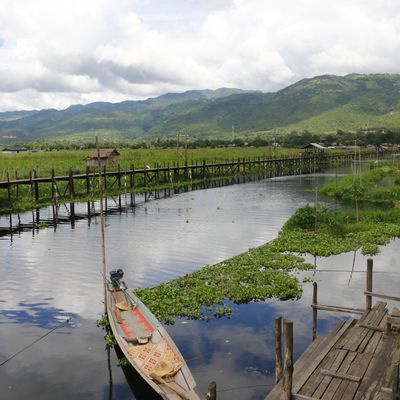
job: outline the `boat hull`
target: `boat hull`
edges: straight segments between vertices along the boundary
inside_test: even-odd
[[[127,290],[117,288],[111,284],[107,284],[107,312],[111,330],[121,351],[132,366],[142,378],[163,400],[205,400],[204,396],[198,389],[191,373],[179,350],[163,326],[137,296]]]

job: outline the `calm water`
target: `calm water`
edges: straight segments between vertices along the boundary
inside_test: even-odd
[[[0,301],[0,363],[37,339],[69,317],[71,321],[0,367],[0,398],[13,400],[27,397],[33,399],[152,399],[151,394],[145,391],[132,372],[116,366],[117,358],[113,349],[109,354],[105,351],[102,330],[95,325],[102,312],[102,284],[100,272],[100,224],[93,218],[89,225],[87,220],[76,221],[74,229],[69,225],[58,225],[56,232],[52,228],[42,229],[34,234],[27,232],[0,239],[1,262]],[[108,269],[123,268],[128,286],[153,286],[209,264],[215,263],[273,239],[283,224],[298,207],[316,200],[312,189],[335,174],[282,178],[220,188],[190,192],[165,199],[138,204],[133,211],[106,217],[106,233]],[[275,300],[238,306],[234,305],[233,317],[209,322],[177,320],[175,325],[167,327],[187,361],[201,390],[205,392],[209,381],[216,380],[220,399],[264,399],[274,381],[274,317],[281,315],[294,321],[296,358],[303,352],[311,338],[311,283],[304,283],[304,296],[298,301],[279,302]],[[314,278],[319,282],[319,301],[323,303],[363,307],[364,300],[361,294],[364,289],[366,258],[356,254],[355,271],[350,279],[353,257],[353,253],[317,260],[318,269]],[[392,241],[375,259],[374,289],[398,294],[399,241]],[[319,333],[328,331],[341,316],[320,312]],[[313,271],[299,273],[300,281],[306,276],[313,277]],[[29,219],[32,214],[28,213],[21,218]]]

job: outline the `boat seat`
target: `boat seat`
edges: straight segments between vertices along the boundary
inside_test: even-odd
[[[126,311],[133,308],[131,304],[130,304],[126,301],[122,301],[115,304],[116,309],[117,308],[121,311]]]
[[[128,337],[124,336],[124,340],[128,343],[135,344],[147,344],[151,339],[152,335],[151,333],[144,336],[132,336]]]

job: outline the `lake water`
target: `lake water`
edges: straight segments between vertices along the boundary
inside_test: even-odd
[[[96,321],[103,313],[99,221],[92,218],[90,225],[87,220],[78,220],[73,228],[69,225],[41,229],[34,234],[27,232],[1,238],[0,325],[0,364],[60,324],[67,318],[71,320],[0,367],[0,398],[13,400],[24,398],[45,400],[98,399],[131,399],[146,400],[152,398],[131,370],[118,367],[115,351],[106,352],[103,339],[104,331],[96,326]],[[334,173],[273,179],[212,189],[189,192],[164,199],[138,203],[136,208],[106,217],[106,248],[108,269],[123,268],[128,286],[154,286],[209,264],[213,264],[269,241],[275,237],[283,224],[297,208],[316,199],[314,188],[335,177]],[[221,319],[208,322],[178,319],[174,325],[167,328],[187,361],[201,391],[206,392],[209,381],[216,380],[219,400],[263,399],[274,383],[274,319],[281,315],[294,321],[294,347],[296,359],[304,350],[311,340],[311,283],[304,283],[301,300],[280,302],[274,299],[240,306],[233,305],[234,311],[231,319]],[[365,300],[362,294],[365,284],[366,257],[356,254],[355,273],[349,278],[354,256],[350,253],[325,259],[317,258],[318,272],[308,271],[297,274],[300,280],[307,276],[316,279],[319,284],[319,299],[320,303],[363,307]],[[375,257],[374,290],[398,295],[399,261],[399,240],[394,240]],[[342,315],[319,312],[319,333],[328,332]],[[20,218],[30,219],[28,213]]]

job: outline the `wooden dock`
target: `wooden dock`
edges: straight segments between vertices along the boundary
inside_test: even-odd
[[[369,260],[367,283],[366,298],[366,310],[359,319],[353,318],[340,322],[328,335],[317,337],[293,366],[293,324],[289,321],[284,321],[285,341],[285,363],[282,362],[281,354],[280,319],[277,320],[276,331],[276,376],[277,384],[265,400],[289,399],[298,400],[313,400],[321,399],[326,400],[353,399],[357,400],[400,399],[399,374],[400,348],[400,310],[394,308],[390,314],[385,302],[378,301],[373,307],[369,307],[372,297],[385,297],[392,300],[400,300],[398,297],[372,293],[372,260]]]

